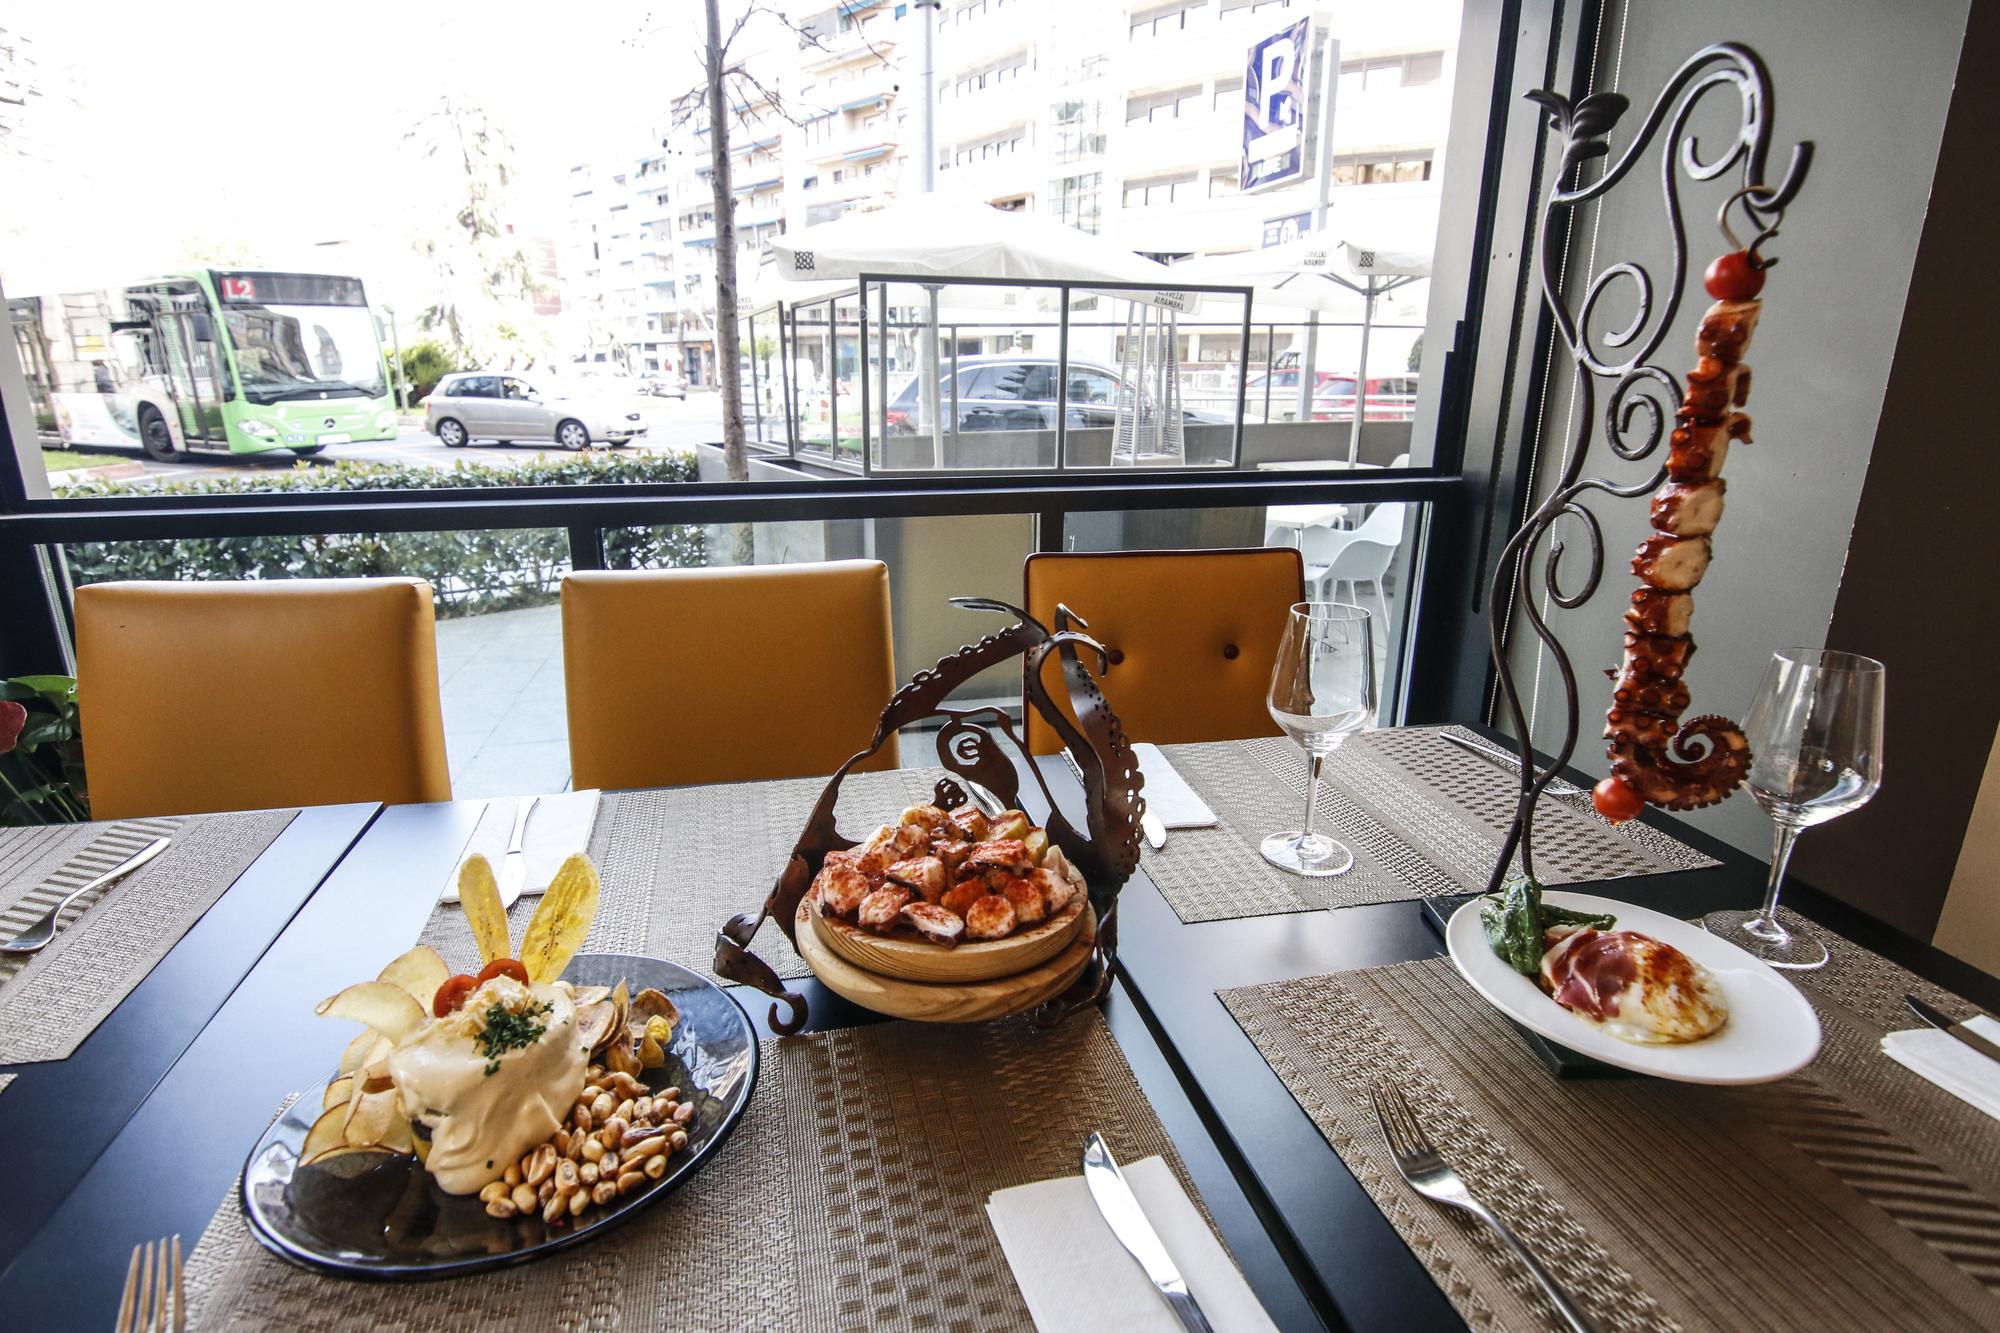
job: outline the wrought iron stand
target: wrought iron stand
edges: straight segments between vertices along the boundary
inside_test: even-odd
[[[1550,492],[1504,546],[1494,571],[1488,605],[1489,648],[1522,761],[1517,811],[1489,879],[1488,892],[1501,887],[1518,851],[1524,873],[1534,876],[1533,827],[1536,802],[1574,753],[1580,728],[1576,670],[1537,604],[1537,592],[1567,611],[1589,602],[1604,574],[1603,534],[1597,518],[1580,498],[1593,490],[1621,500],[1646,496],[1666,479],[1663,463],[1632,483],[1582,475],[1593,434],[1599,381],[1610,384],[1603,420],[1604,445],[1617,460],[1646,463],[1668,437],[1682,394],[1681,380],[1653,360],[1679,309],[1688,275],[1680,176],[1703,183],[1738,169],[1742,185],[1722,207],[1739,200],[1765,239],[1775,233],[1775,220],[1803,185],[1812,158],[1811,142],[1795,144],[1782,182],[1767,183],[1773,101],[1770,76],[1757,53],[1738,43],[1718,43],[1696,52],[1670,78],[1625,151],[1588,185],[1581,182],[1583,163],[1609,153],[1608,136],[1630,105],[1619,93],[1596,93],[1576,103],[1548,90],[1530,93],[1563,136],[1562,154],[1543,206],[1539,263],[1543,296],[1572,365],[1575,399],[1562,470]],[[1657,285],[1646,267],[1620,260],[1590,275],[1574,308],[1564,299],[1566,212],[1603,197],[1624,181],[1660,137],[1660,179],[1672,253],[1665,282]],[[1508,580],[1515,581],[1518,606],[1560,672],[1564,705],[1562,742],[1548,767],[1536,766],[1527,719],[1505,643]],[[1734,90],[1742,104],[1734,136],[1716,156],[1707,158],[1687,124],[1697,104],[1715,90]],[[1625,327],[1592,334],[1592,316],[1608,290],[1626,283],[1637,310]],[[1582,578],[1573,588],[1565,587],[1561,565],[1567,546],[1554,529],[1566,517],[1581,526],[1588,550]],[[1681,750],[1675,758],[1692,763],[1697,756]],[[1537,564],[1536,548],[1545,542],[1547,555]],[[1691,738],[1683,732],[1672,743],[1678,748]]]

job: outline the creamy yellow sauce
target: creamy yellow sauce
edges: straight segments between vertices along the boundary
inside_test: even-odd
[[[429,1128],[431,1142],[426,1165],[442,1189],[451,1194],[472,1194],[502,1175],[508,1165],[551,1136],[569,1112],[583,1087],[586,1059],[567,982],[528,987],[502,975],[472,991],[460,1009],[442,1019],[431,1019],[394,1049],[387,1061],[405,1115]],[[546,1028],[532,1044],[499,1054],[495,1071],[486,1072],[492,1060],[478,1045],[486,1015],[495,1002],[516,1013],[544,1003],[549,1011],[535,1017]]]

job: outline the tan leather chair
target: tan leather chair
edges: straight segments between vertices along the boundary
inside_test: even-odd
[[[75,595],[80,721],[93,815],[102,819],[364,801],[402,803],[450,800],[451,792],[440,708],[432,589],[417,578],[122,583],[83,586]]]
[[[888,575],[880,561],[843,561],[800,565],[569,574],[562,587],[563,634],[572,776],[575,787],[629,788],[826,775],[867,744],[895,687]],[[897,768],[899,751],[893,736],[859,771]]]
[[[1290,607],[1304,599],[1302,559],[1295,548],[1255,548],[1237,550],[1035,554],[1027,559],[1024,576],[1026,609],[1051,629],[1059,602],[1089,622],[1089,633],[1107,648],[1113,661],[1101,684],[1129,739],[1157,743],[1182,743],[1279,734],[1265,706],[1271,673]],[[1060,748],[1056,733],[1031,711],[1027,721],[1029,751],[1040,755]],[[1043,674],[1052,697],[1067,705],[1054,659]]]

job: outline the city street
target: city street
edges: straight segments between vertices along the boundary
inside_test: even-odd
[[[496,466],[564,452],[551,441],[500,445],[480,441],[459,449],[448,449],[421,427],[405,424],[394,441],[361,442],[333,447],[307,461],[320,466],[349,462],[378,462],[448,467],[458,459]],[[686,400],[643,397],[633,400],[648,424],[648,433],[630,447],[635,450],[662,452],[688,450],[698,443],[717,442],[721,439],[721,396],[696,392]],[[285,454],[228,456],[196,455],[189,461],[158,463],[134,448],[129,455],[144,466],[147,475],[169,479],[234,474],[250,470],[293,466],[294,458]],[[85,446],[92,453],[126,453],[120,450]]]

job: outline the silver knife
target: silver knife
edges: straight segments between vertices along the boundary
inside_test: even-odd
[[[1518,776],[1522,770],[1520,754],[1489,743],[1449,731],[1439,731],[1439,735],[1444,739],[1483,757]],[[1557,797],[1583,795],[1583,788],[1556,776],[1544,790]]]
[[[1149,845],[1156,850],[1164,848],[1167,840],[1167,830],[1162,819],[1149,808],[1142,805],[1140,816],[1141,831]],[[1061,752],[1067,765],[1080,784],[1084,782],[1083,770],[1072,752],[1065,747]]]
[[[1904,998],[1906,1005],[1919,1019],[1951,1036],[1974,1051],[2000,1063],[2000,1045],[1973,1031],[1914,995],[1905,994]]]
[[[1151,1225],[1101,1135],[1093,1131],[1086,1139],[1082,1159],[1084,1178],[1097,1206],[1118,1241],[1140,1265],[1184,1328],[1191,1333],[1214,1333]]]
[[[526,879],[524,836],[529,817],[539,798],[533,796],[520,799],[518,804],[509,844],[497,877],[502,906],[511,906],[521,895]]]

